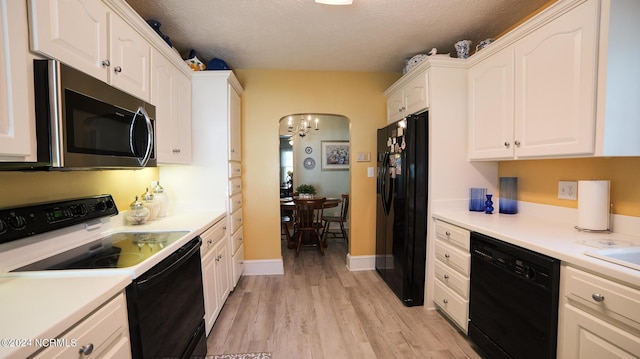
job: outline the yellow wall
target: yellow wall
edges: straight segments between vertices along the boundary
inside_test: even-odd
[[[0,172],[0,208],[16,206],[26,204],[101,194],[112,194],[119,210],[123,211],[128,209],[135,196],[144,193],[150,182],[158,179],[158,171],[156,167],[139,170],[78,171],[60,172]]]
[[[574,159],[506,161],[499,163],[499,176],[513,176],[518,177],[518,199],[523,201],[567,207],[577,208],[578,201],[557,199],[558,180],[611,180],[610,194],[614,213],[629,216],[640,217],[640,157],[622,157],[620,158],[596,158]]]
[[[401,76],[396,73],[328,72],[270,70],[235,70],[236,74],[245,91],[242,97],[242,142],[243,206],[245,258],[252,260],[280,258],[279,189],[279,121],[283,116],[294,113],[322,113],[342,115],[349,119],[352,158],[350,172],[351,193],[350,251],[351,255],[371,255],[375,253],[375,178],[367,178],[367,167],[375,167],[376,129],[386,124],[386,101],[383,92]],[[372,162],[355,162],[352,157],[359,152],[370,152]]]

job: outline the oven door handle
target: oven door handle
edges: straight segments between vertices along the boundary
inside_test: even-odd
[[[193,246],[190,248],[186,248],[184,253],[172,263],[165,267],[159,268],[156,273],[153,268],[148,271],[144,277],[134,281],[140,290],[141,289],[151,287],[171,274],[194,255],[198,253],[202,242],[201,238],[199,236],[178,250],[180,250],[187,246]]]
[[[152,125],[151,120],[146,111],[141,105],[135,114],[131,125],[130,132],[130,148],[132,153],[135,153],[134,140],[134,128],[136,119],[140,113],[144,118],[147,129],[147,146],[143,158],[139,158],[138,161],[141,167],[145,167],[151,157],[152,153],[154,138],[154,130]]]

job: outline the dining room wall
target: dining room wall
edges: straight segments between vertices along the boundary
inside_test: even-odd
[[[279,121],[283,116],[296,113],[321,113],[341,115],[349,119],[350,140],[352,157],[358,152],[370,153],[372,162],[353,162],[349,171],[351,200],[350,251],[351,256],[375,255],[375,177],[367,177],[367,167],[375,167],[376,130],[386,124],[386,102],[384,91],[400,77],[401,73],[383,73],[271,70],[234,70],[245,91],[242,97],[242,135],[243,209],[245,256],[248,260],[281,259],[279,208]]]

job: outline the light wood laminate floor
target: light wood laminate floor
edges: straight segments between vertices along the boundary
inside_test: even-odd
[[[321,256],[317,248],[303,248],[298,258],[294,257],[295,251],[282,246],[285,275],[242,277],[235,290],[231,293],[218,318],[207,341],[209,355],[248,352],[273,352],[273,359],[304,358],[377,358],[381,359],[402,358],[480,358],[466,338],[456,330],[437,311],[429,311],[422,307],[405,307],[381,279],[375,271],[349,272],[345,265],[346,245],[341,239],[330,239],[325,257]]]

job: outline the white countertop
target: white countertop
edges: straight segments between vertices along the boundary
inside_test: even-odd
[[[124,289],[131,281],[131,276],[121,274],[120,275],[67,277],[56,278],[46,277],[22,277],[0,278],[0,296],[2,304],[0,308],[0,318],[2,318],[0,328],[0,358],[24,358],[40,349],[33,340],[38,339],[53,339],[81,320],[102,304]]]
[[[159,262],[191,239],[200,234],[225,216],[225,210],[204,210],[194,213],[173,215],[136,226],[126,225],[123,220],[124,213],[112,218],[104,228],[110,232],[169,231],[185,231],[186,235],[139,265],[125,269],[52,271],[17,273],[1,273],[0,278],[0,358],[23,358],[37,351],[40,347],[15,345],[21,343],[10,340],[48,339],[55,338],[86,316],[100,305],[121,291],[131,283],[133,277],[139,275]],[[41,243],[57,239],[44,236]]]
[[[640,238],[618,233],[590,233],[577,231],[570,222],[563,221],[548,217],[525,214],[510,215],[497,213],[489,214],[482,212],[472,212],[465,210],[439,209],[432,212],[433,218],[474,231],[553,257],[577,267],[624,282],[640,290],[640,271],[585,255],[585,251],[598,249],[584,243],[599,240],[618,240],[634,242],[640,245]]]

